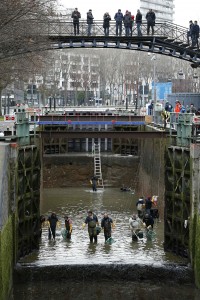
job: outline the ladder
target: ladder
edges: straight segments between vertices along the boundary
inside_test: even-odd
[[[104,187],[102,175],[101,168],[101,164],[100,149],[100,145],[94,143],[93,147],[94,163],[94,174],[98,179],[98,187],[103,189]]]

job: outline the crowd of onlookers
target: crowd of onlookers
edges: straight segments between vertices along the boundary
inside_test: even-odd
[[[197,22],[198,21],[194,21],[194,23],[191,19],[189,22],[189,29],[187,33],[187,41],[189,45],[190,43],[190,38],[191,40],[191,46],[193,47],[197,46],[198,49],[199,47],[198,41],[199,35],[199,26]]]
[[[134,23],[136,24],[137,32],[137,36],[142,36],[141,28],[142,20],[142,14],[138,8],[136,15],[134,16],[130,11],[126,10],[125,14],[122,13],[120,8],[119,8],[114,17],[114,19],[116,23],[116,36],[121,36],[122,34],[122,28],[124,25],[125,31],[125,35],[128,36],[132,36]],[[154,29],[156,17],[155,12],[151,9],[150,8],[145,17],[147,22],[147,35],[149,35],[151,29],[152,36],[154,33]],[[75,35],[79,35],[79,19],[81,18],[81,14],[76,7],[71,16],[73,20],[74,32]],[[110,13],[106,12],[103,17],[103,25],[105,37],[109,35],[109,31],[111,18]],[[88,9],[90,10],[87,13],[87,33],[89,37],[92,33],[92,24],[94,23],[94,19],[92,11],[92,9]]]
[[[134,15],[127,9],[124,15],[119,8],[114,17],[116,24],[116,36],[122,36],[122,30],[123,24],[125,29],[125,36],[132,36],[134,22],[137,29],[137,35],[142,36],[141,26],[143,18],[141,11],[138,9],[136,14]],[[187,33],[187,41],[189,45],[191,39],[191,46],[194,47],[196,46],[199,47],[198,43],[199,33],[199,26],[197,21],[189,21],[189,29]],[[155,24],[156,16],[155,12],[150,8],[145,17],[147,24],[147,35],[149,35],[151,28],[151,34],[154,35],[154,28]],[[71,16],[73,20],[74,32],[75,35],[79,35],[79,20],[82,16],[76,7]],[[109,13],[110,12],[106,12],[103,17],[103,24],[104,32],[105,36],[109,36],[109,32],[111,17]],[[94,22],[94,17],[91,8],[87,13],[87,33],[89,37],[92,33],[92,25]]]

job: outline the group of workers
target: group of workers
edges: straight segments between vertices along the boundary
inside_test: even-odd
[[[137,239],[144,229],[144,228],[148,231],[153,229],[154,222],[154,218],[159,218],[157,206],[157,195],[152,197],[148,197],[145,199],[142,197],[140,197],[136,204],[138,215],[133,214],[129,220],[129,226],[131,230],[132,234],[132,238],[133,240]],[[91,243],[93,242],[97,243],[97,237],[101,230],[104,232],[105,242],[109,241],[111,238],[112,231],[115,227],[115,223],[113,221],[111,217],[109,217],[108,212],[104,213],[103,217],[101,220],[100,225],[99,223],[97,215],[90,210],[89,210],[86,218],[82,226],[83,230],[87,224],[89,237]],[[57,224],[60,225],[58,218],[54,211],[47,219],[48,229],[48,237],[49,239],[53,238],[55,241],[56,232],[56,228]],[[67,239],[71,239],[72,227],[72,220],[66,215],[64,218],[65,228],[62,232],[62,236]],[[44,216],[42,216],[42,222],[46,222]],[[154,206],[154,209],[151,208]]]

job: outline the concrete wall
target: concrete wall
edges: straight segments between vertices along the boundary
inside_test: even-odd
[[[164,205],[164,196],[165,186],[164,182],[165,160],[164,162],[166,147],[169,141],[165,138],[160,139],[147,139],[142,140],[141,145],[140,161],[139,174],[139,192],[141,195],[148,196],[159,195],[158,202],[162,209]]]

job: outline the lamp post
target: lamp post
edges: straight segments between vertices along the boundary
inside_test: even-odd
[[[156,69],[155,62],[156,58],[154,54],[151,59],[152,61],[153,59],[153,81],[154,85],[153,96],[154,105],[155,104],[156,98],[156,92],[155,77]]]

